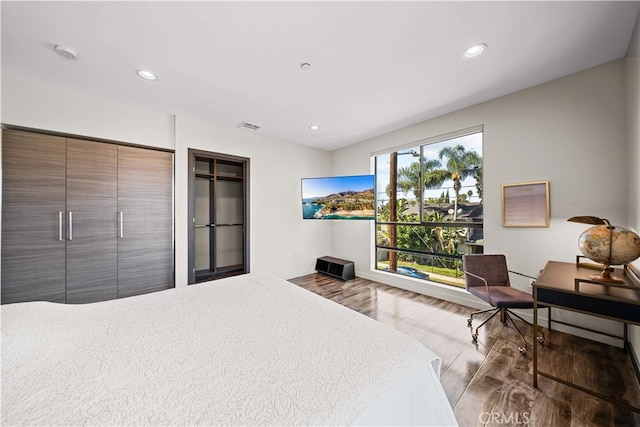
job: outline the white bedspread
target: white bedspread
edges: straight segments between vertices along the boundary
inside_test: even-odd
[[[365,422],[373,414],[386,411],[385,395],[399,403],[397,389],[417,372],[422,372],[425,406],[429,423],[436,425],[457,424],[431,363],[440,361],[435,354],[410,337],[269,274],[252,274],[139,296],[85,305],[66,305],[44,302],[21,303],[2,306],[2,425],[342,425]]]

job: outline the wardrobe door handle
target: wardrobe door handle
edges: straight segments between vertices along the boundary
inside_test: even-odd
[[[58,241],[62,241],[63,239],[63,212],[59,211],[61,212],[58,212]]]
[[[70,241],[73,240],[73,215],[72,211],[69,211],[68,215],[69,217],[69,239]]]
[[[120,228],[120,238],[124,238],[123,222],[124,220],[123,215],[123,211],[121,211],[119,212]]]

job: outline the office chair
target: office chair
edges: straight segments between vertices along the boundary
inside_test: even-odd
[[[505,256],[500,254],[473,254],[471,255],[463,255],[463,267],[467,291],[490,304],[493,308],[473,312],[467,321],[472,333],[473,342],[477,341],[479,329],[495,316],[500,313],[500,321],[506,326],[510,320],[523,342],[518,349],[523,356],[527,354],[527,341],[512,318],[514,316],[531,326],[531,324],[509,309],[533,309],[533,297],[528,293],[510,286],[509,273],[513,273],[534,279],[536,278],[508,270]],[[474,315],[487,312],[493,312],[473,332],[472,320]],[[542,336],[537,338],[539,343],[544,343],[544,332]],[[549,320],[550,318],[550,306],[549,308]]]

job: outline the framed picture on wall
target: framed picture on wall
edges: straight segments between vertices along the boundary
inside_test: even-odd
[[[505,227],[549,227],[550,221],[549,194],[549,181],[536,181],[531,182],[508,184],[502,184],[502,225]]]

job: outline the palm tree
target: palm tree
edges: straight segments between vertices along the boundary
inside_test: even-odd
[[[453,221],[457,220],[458,200],[463,180],[469,177],[476,177],[478,193],[482,197],[481,190],[482,158],[473,150],[467,151],[463,145],[458,145],[451,147],[446,147],[440,150],[439,155],[440,160],[446,159],[445,168],[442,168],[442,164],[439,160],[427,159],[423,160],[423,189],[436,188],[440,186],[448,179],[453,180],[453,188],[455,193]],[[421,198],[420,189],[420,162],[415,162],[398,170],[397,188],[404,193],[412,191],[417,200]]]
[[[412,191],[417,201],[421,198],[420,189],[420,169],[419,162],[413,162],[409,166],[398,169],[398,189],[406,193]],[[425,159],[423,163],[423,188],[426,189],[440,186],[448,177],[447,172],[439,168],[442,166],[439,160],[431,159],[433,160]]]
[[[412,190],[417,200],[420,196],[419,184],[420,180],[420,173],[419,162],[412,162],[409,166],[400,168],[398,171],[398,176],[397,185],[399,190],[406,194]]]
[[[454,204],[453,222],[457,220],[457,208],[459,192],[462,186],[461,182],[465,179],[472,176],[477,176],[478,172],[482,164],[482,159],[474,150],[467,151],[463,145],[458,145],[451,147],[446,147],[439,151],[439,159],[446,158],[446,171],[453,182],[453,188],[455,193]]]

